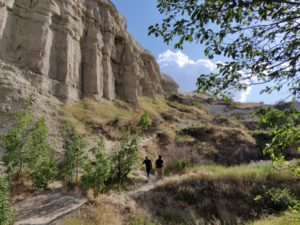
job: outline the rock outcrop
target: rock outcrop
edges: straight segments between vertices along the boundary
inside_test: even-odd
[[[28,71],[34,75],[39,77],[48,85],[43,85],[43,91],[64,101],[75,101],[84,97],[91,97],[97,99],[106,99],[111,100],[119,98],[136,104],[139,96],[150,96],[163,93],[161,85],[161,76],[159,68],[154,57],[137,43],[126,30],[126,22],[123,16],[119,14],[117,10],[110,0],[0,0],[0,59],[8,65],[12,65],[23,71]],[[5,75],[0,74],[0,85],[1,79]]]
[[[166,74],[162,73],[161,76],[161,84],[164,92],[168,94],[174,94],[178,93],[179,87],[179,85],[174,81],[172,77]]]

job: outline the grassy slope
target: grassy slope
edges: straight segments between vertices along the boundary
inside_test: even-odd
[[[279,216],[272,216],[253,222],[249,223],[249,225],[299,225],[300,223],[300,216],[299,212],[294,212],[296,213],[284,213],[283,215]]]
[[[137,201],[147,209],[156,218],[164,225],[183,224],[195,224],[197,220],[201,224],[206,224],[213,221],[220,221],[227,224],[240,224],[254,219],[269,213],[276,213],[278,209],[272,205],[265,205],[254,200],[257,195],[263,195],[265,191],[271,188],[289,188],[295,196],[300,197],[300,179],[288,173],[281,173],[271,170],[271,167],[267,165],[250,165],[248,166],[225,167],[219,166],[202,166],[191,169],[185,174],[181,176],[176,176],[161,182],[159,186],[154,190],[137,199]]]

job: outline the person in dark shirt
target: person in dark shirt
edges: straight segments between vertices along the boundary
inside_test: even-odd
[[[162,157],[160,154],[159,157],[156,161],[155,165],[157,173],[157,179],[163,179],[164,175],[163,173],[164,161],[163,162]]]
[[[149,178],[151,170],[152,170],[152,162],[146,155],[146,157],[142,164],[145,164],[146,168],[147,176]]]

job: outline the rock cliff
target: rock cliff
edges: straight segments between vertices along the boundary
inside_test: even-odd
[[[179,86],[174,80],[172,77],[166,74],[162,73],[161,76],[161,83],[163,90],[166,94],[174,94],[179,92]]]
[[[91,97],[97,99],[106,99],[111,100],[118,98],[134,103],[138,103],[138,96],[152,96],[163,92],[161,85],[161,76],[159,68],[154,57],[140,46],[126,30],[126,22],[123,16],[119,14],[113,3],[109,0],[0,0],[0,58],[5,64],[21,70],[22,74],[26,73],[25,80],[38,80],[43,92],[47,93],[67,102],[74,101],[84,97]],[[1,89],[0,98],[9,92],[8,80],[10,76],[5,76],[2,65],[0,73],[0,85]]]

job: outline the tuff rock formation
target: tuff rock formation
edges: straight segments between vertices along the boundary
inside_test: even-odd
[[[166,74],[162,73],[161,76],[161,84],[164,92],[168,94],[175,94],[179,92],[179,86],[174,80],[172,77]]]
[[[161,74],[154,57],[137,43],[126,30],[126,23],[124,17],[120,15],[110,0],[0,0],[0,60],[3,62],[0,67],[0,98],[9,95],[10,85],[14,85],[10,75],[13,69],[6,71],[3,65],[13,66],[16,70],[26,71],[25,79],[17,81],[23,83],[39,80],[39,84],[42,91],[54,96],[63,101],[75,101],[84,97],[91,97],[97,99],[103,99],[113,100],[117,97],[136,104],[139,96],[150,96],[163,93],[161,85]]]

